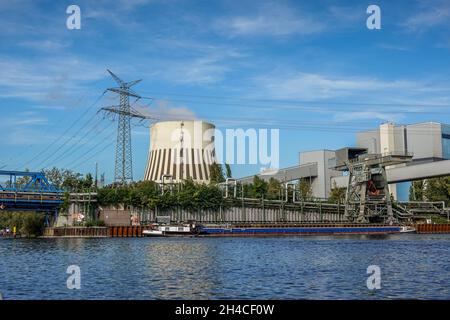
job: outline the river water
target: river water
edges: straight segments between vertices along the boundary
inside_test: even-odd
[[[329,237],[321,236],[254,238],[115,238],[93,239],[72,238],[46,239],[0,239],[0,291],[4,299],[406,299],[450,299],[450,235],[426,235],[405,234],[384,236],[349,236]],[[369,290],[367,286],[367,268],[371,265],[380,266],[381,289]],[[67,289],[67,268],[71,265],[79,266],[81,274],[80,281],[81,289]]]

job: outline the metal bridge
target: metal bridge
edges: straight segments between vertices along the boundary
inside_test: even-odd
[[[63,191],[57,188],[49,182],[43,173],[38,172],[5,171],[0,169],[0,211],[35,211],[39,212],[52,213],[57,216],[59,206],[63,203]]]

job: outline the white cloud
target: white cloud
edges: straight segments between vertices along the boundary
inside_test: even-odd
[[[382,112],[370,111],[342,111],[344,112],[335,113],[333,117],[334,121],[339,122],[358,122],[362,120],[377,120],[397,122],[401,121],[405,118],[403,114],[399,113]]]
[[[216,27],[219,31],[232,37],[241,36],[267,36],[280,37],[294,35],[309,35],[327,32],[332,32],[336,30],[351,27],[357,27],[359,24],[364,25],[366,17],[365,12],[365,7],[361,5],[349,6],[338,6],[334,5],[326,7],[323,10],[312,13],[305,10],[283,5],[276,2],[269,2],[261,5],[253,10],[254,14],[236,14],[221,18],[216,21]]]
[[[17,119],[9,120],[9,124],[12,126],[32,125],[37,125],[46,124],[48,121],[48,119],[44,118],[40,117],[42,118],[31,118],[27,119],[23,118],[21,119]]]
[[[182,62],[178,61],[168,66],[166,74],[168,79],[176,83],[195,84],[209,84],[217,82],[223,79],[225,74],[229,69],[226,65],[221,63],[221,59],[214,57],[202,57],[190,61]]]
[[[144,115],[156,120],[193,120],[197,119],[197,118],[194,112],[186,107],[182,106],[173,106],[169,101],[165,100],[156,100],[153,106],[145,107],[147,106],[136,106],[135,109]]]
[[[350,7],[352,6],[333,6],[328,7],[328,10],[330,17],[335,23],[346,24],[354,24],[359,21],[363,21],[367,18],[366,13],[365,6]]]
[[[294,73],[285,72],[280,75],[272,74],[262,77],[256,78],[256,82],[274,97],[294,98],[308,100],[319,100],[329,98],[341,97],[354,95],[355,93],[374,92],[382,90],[394,90],[419,89],[424,90],[419,83],[407,80],[382,81],[377,79],[360,77],[342,77],[300,72]]]
[[[109,24],[113,24],[123,29],[133,30],[142,26],[133,17],[133,11],[138,9],[153,2],[152,0],[122,0],[116,1],[104,0],[90,1],[82,7],[82,13],[83,19],[96,20],[100,20],[105,21]]]
[[[0,57],[0,68],[2,71],[2,77],[0,77],[0,97],[6,98],[17,97],[45,103],[56,101],[60,101],[63,97],[79,93],[87,82],[105,78],[105,69],[98,64],[88,62],[73,56],[61,55],[63,56],[44,58],[13,58],[5,56]]]
[[[178,57],[168,60],[164,60],[152,70],[158,70],[157,76],[175,84],[196,85],[203,85],[214,84],[224,79],[228,73],[236,68],[236,63],[244,56],[239,51],[229,48],[214,47],[200,52],[191,53],[182,57]]]
[[[424,31],[427,29],[444,24],[449,24],[450,20],[450,3],[447,1],[427,1],[419,3],[418,9],[404,21],[400,24],[405,28],[410,31]]]
[[[43,40],[29,40],[21,42],[20,45],[31,49],[54,53],[55,51],[59,51],[63,49],[67,48],[71,45],[68,42],[51,40],[50,39],[47,39]]]
[[[266,35],[271,36],[285,36],[293,34],[302,34],[304,35],[317,33],[325,30],[325,24],[311,16],[304,13],[297,12],[291,8],[286,7],[273,3],[263,5],[254,15],[239,15],[222,18],[216,22],[216,28],[221,32],[233,36],[262,36]]]
[[[380,43],[376,45],[378,46],[378,47],[383,49],[397,51],[406,51],[411,50],[406,46],[401,45],[397,44],[385,43]]]

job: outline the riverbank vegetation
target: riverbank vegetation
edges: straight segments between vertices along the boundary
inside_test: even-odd
[[[104,206],[116,206],[121,205],[139,207],[167,209],[178,207],[189,210],[208,209],[217,209],[228,204],[224,196],[224,189],[219,185],[232,175],[229,165],[222,166],[217,163],[210,166],[211,182],[207,184],[197,183],[189,179],[179,184],[165,185],[164,189],[157,183],[150,181],[141,181],[123,185],[114,183],[106,186],[98,187],[91,174],[83,175],[70,171],[55,168],[45,171],[48,180],[58,188],[66,190],[62,211],[67,211],[69,203],[69,192],[85,192],[94,191],[98,193],[98,204]],[[252,183],[237,186],[236,193],[238,197],[274,200],[284,200],[286,195],[283,184],[274,178],[267,181],[255,176]],[[308,180],[302,180],[298,185],[297,199],[312,200],[312,191]],[[234,194],[233,186],[230,185],[229,192]],[[292,191],[288,191],[288,196],[292,199]]]
[[[66,212],[69,202],[68,192],[86,192],[93,191],[98,193],[98,204],[103,205],[121,205],[167,209],[178,207],[191,210],[204,209],[216,209],[227,204],[224,198],[224,191],[220,184],[232,176],[230,165],[224,165],[214,164],[210,166],[211,184],[200,184],[190,180],[172,186],[166,185],[163,192],[159,184],[149,181],[134,182],[126,185],[114,184],[99,187],[97,182],[91,174],[84,175],[68,170],[54,168],[44,171],[49,181],[57,187],[66,191],[64,203],[61,210]],[[274,200],[286,200],[286,195],[292,200],[292,185],[286,193],[286,186],[276,179],[272,178],[267,181],[255,176],[252,183],[237,186],[237,197]],[[410,200],[419,201],[443,201],[450,206],[450,176],[413,182],[410,189]],[[296,184],[296,200],[314,201],[310,180],[302,179]],[[328,202],[333,203],[344,203],[346,188],[339,188],[333,185]],[[235,193],[231,184],[229,190],[230,195]]]
[[[8,229],[12,232],[14,227],[16,227],[16,232],[22,236],[29,237],[36,237],[42,235],[44,227],[45,218],[44,214],[40,213],[32,212],[3,212],[0,215],[0,230]]]
[[[431,179],[416,181],[412,182],[410,189],[410,193],[409,200],[414,201],[444,201],[448,207],[450,204],[450,175],[445,177],[435,178]]]
[[[336,183],[334,182],[333,186],[332,186],[328,200],[328,202],[333,203],[341,203],[341,204],[345,203],[346,193],[346,188],[344,187],[338,187]]]
[[[224,204],[224,199],[221,190],[215,185],[198,184],[189,179],[178,185],[166,185],[163,191],[157,183],[150,181],[142,181],[125,185],[112,185],[98,189],[98,203],[104,206],[111,205],[115,206],[121,204],[127,206],[144,207],[166,209],[174,208],[178,206],[189,210],[206,209],[217,209]]]

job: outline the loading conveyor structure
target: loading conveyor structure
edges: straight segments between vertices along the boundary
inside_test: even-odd
[[[387,223],[392,224],[396,221],[392,204],[391,196],[389,192],[386,168],[389,167],[410,162],[412,159],[412,154],[406,153],[397,153],[393,152],[382,154],[369,154],[365,148],[344,148],[336,151],[336,156],[334,160],[334,170],[341,171],[348,171],[348,182],[345,201],[345,213],[344,217],[349,221],[364,223],[375,220],[383,219]]]

